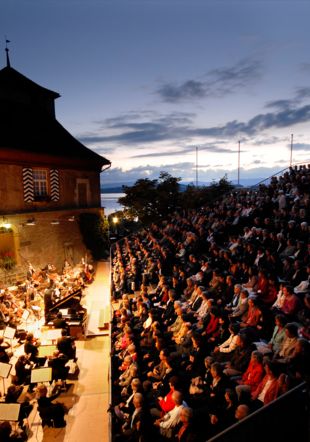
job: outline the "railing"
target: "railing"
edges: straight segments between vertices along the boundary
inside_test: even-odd
[[[254,188],[255,188],[264,183],[270,184],[269,183],[271,179],[272,178],[292,169],[299,165],[305,165],[308,163],[306,162],[297,162],[299,163],[294,163],[294,165],[287,167],[286,167],[278,172],[264,179],[252,186],[249,187]]]
[[[290,390],[269,404],[259,409],[242,420],[223,431],[206,442],[230,442],[234,441],[243,442],[273,442],[277,441],[286,442],[294,441],[299,442],[309,442],[310,438],[309,417],[309,393],[306,383],[304,382]]]

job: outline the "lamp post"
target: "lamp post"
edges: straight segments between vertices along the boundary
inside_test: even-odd
[[[240,185],[240,139],[238,142],[238,185]]]
[[[293,134],[291,134],[291,141],[290,156],[290,167],[292,167],[293,151]]]
[[[116,216],[115,215],[112,219],[112,220],[114,227],[114,232],[116,236],[118,233],[117,229],[117,225],[119,221],[119,218]]]

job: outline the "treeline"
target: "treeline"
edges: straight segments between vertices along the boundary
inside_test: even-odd
[[[228,181],[226,176],[221,179],[217,182],[212,182],[211,185],[198,187],[191,185],[187,186],[186,190],[180,188],[180,184],[181,178],[174,177],[166,172],[161,172],[159,178],[151,180],[147,178],[137,180],[133,186],[123,186],[123,193],[126,194],[117,201],[125,207],[125,212],[127,217],[132,219],[137,218],[144,224],[148,224],[165,218],[170,214],[178,210],[187,209],[196,209],[202,206],[210,203],[230,191],[234,187]]]

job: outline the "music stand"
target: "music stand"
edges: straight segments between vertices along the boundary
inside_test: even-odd
[[[13,350],[13,346],[12,341],[14,338],[16,333],[16,329],[12,327],[8,326],[7,325],[4,331],[3,336],[3,337],[9,339],[11,343],[11,350]]]
[[[25,323],[26,328],[27,326],[27,321],[30,315],[30,312],[28,310],[24,310],[24,311],[21,318],[22,318],[22,319]]]
[[[62,336],[62,329],[51,329],[46,332],[46,340],[53,341],[51,342],[55,341]]]
[[[8,363],[6,363],[0,362],[0,377],[2,378],[3,382],[3,394],[5,394],[5,383],[4,379],[8,378],[8,377],[10,373],[12,368],[12,364]]]
[[[52,356],[54,352],[55,351],[57,350],[57,346],[55,345],[40,345],[38,348],[38,357],[40,358],[49,357],[47,356]]]
[[[52,368],[50,367],[39,367],[41,368],[36,368],[32,369],[30,383],[39,383],[50,382],[52,379]]]
[[[0,403],[0,421],[10,421],[17,422],[19,417],[20,410],[21,404],[17,403]]]

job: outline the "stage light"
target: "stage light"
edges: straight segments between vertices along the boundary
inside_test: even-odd
[[[3,217],[3,222],[2,220],[1,227],[2,227],[6,229],[10,229],[11,227],[11,223],[9,223],[7,218],[5,217]]]

